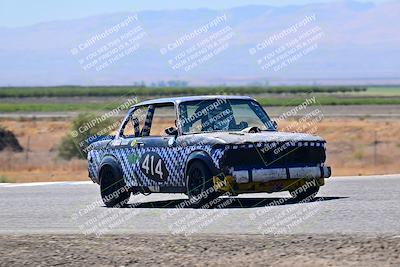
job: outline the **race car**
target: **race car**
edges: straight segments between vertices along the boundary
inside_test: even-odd
[[[131,193],[182,193],[187,195],[190,206],[199,207],[223,194],[233,196],[244,193],[271,192],[289,191],[295,199],[314,198],[325,179],[331,176],[331,168],[325,165],[326,155],[326,141],[320,137],[310,134],[278,131],[276,122],[272,121],[260,104],[253,98],[245,96],[222,96],[199,96],[155,99],[136,104],[130,108],[117,131],[115,136],[108,136],[90,144],[88,155],[88,169],[91,180],[100,185],[101,196],[106,207],[121,207],[128,203]]]

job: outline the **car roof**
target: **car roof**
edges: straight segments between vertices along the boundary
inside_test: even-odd
[[[250,100],[254,100],[254,99],[248,96],[241,96],[221,95],[204,95],[202,96],[191,96],[181,97],[163,98],[155,99],[144,101],[134,105],[133,107],[144,106],[149,105],[162,104],[171,103],[178,104],[184,102],[200,100],[224,99],[235,99]]]

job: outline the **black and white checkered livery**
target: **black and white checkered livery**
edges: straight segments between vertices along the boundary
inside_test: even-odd
[[[170,147],[134,147],[112,148],[106,148],[91,150],[88,156],[90,164],[89,165],[89,169],[90,177],[98,178],[100,165],[103,158],[107,155],[112,155],[117,159],[121,166],[125,182],[129,187],[138,186],[159,186],[161,183],[148,178],[142,171],[139,165],[139,160],[134,162],[129,162],[129,156],[132,155],[139,159],[147,152],[155,152],[160,156],[165,165],[169,175],[167,180],[161,184],[164,186],[174,186],[178,187],[185,186],[185,176],[184,171],[185,163],[192,152],[197,151],[204,151],[211,157],[216,168],[219,168],[219,161],[223,154],[225,149],[212,149],[212,146],[208,145],[200,145],[202,146]]]

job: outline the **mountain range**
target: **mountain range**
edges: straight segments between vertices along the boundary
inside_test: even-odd
[[[340,81],[368,83],[400,81],[400,2],[396,1],[377,4],[353,1],[338,1],[334,2],[280,7],[266,6],[245,6],[222,10],[199,9],[191,10],[163,10],[108,14],[72,20],[53,21],[22,27],[0,27],[0,86],[101,85],[131,85],[139,82],[152,83],[160,81],[178,80],[187,81],[192,85],[245,84],[274,83],[278,84],[301,83],[327,83]],[[146,35],[138,41],[138,48],[98,72],[94,68],[86,71],[81,65],[79,60],[138,26]],[[271,70],[265,71],[257,64],[260,57],[268,54],[285,45],[310,29],[317,27],[324,34],[317,40],[315,49],[278,71]],[[169,62],[187,49],[210,37],[227,26],[233,34],[222,51],[189,71],[172,68]],[[137,20],[96,42],[91,49],[82,49],[77,56],[71,53],[72,49],[80,46],[95,36],[114,28],[131,16],[137,16]],[[271,36],[277,36],[287,29],[302,22],[306,18],[312,16],[316,19],[275,41],[265,49],[258,51],[256,55],[249,54],[249,49],[259,46]],[[187,38],[184,44],[171,50],[165,55],[160,52],[161,49],[172,45],[182,38]],[[226,18],[217,25],[209,26],[219,18]],[[209,25],[208,31],[197,33],[205,25]]]

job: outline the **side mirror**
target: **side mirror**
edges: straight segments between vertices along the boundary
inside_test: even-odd
[[[178,135],[178,131],[176,127],[170,127],[168,128],[167,128],[164,130],[167,135],[171,135],[176,136]]]

